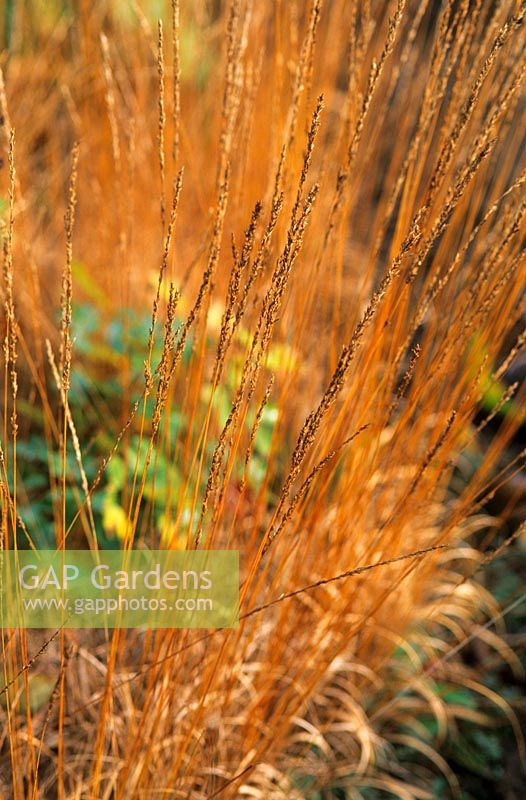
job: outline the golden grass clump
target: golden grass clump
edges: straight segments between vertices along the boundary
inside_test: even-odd
[[[97,547],[101,532],[121,547],[238,549],[241,564],[240,625],[229,630],[2,631],[3,697],[0,707],[0,796],[7,798],[316,798],[318,790],[337,787],[355,799],[368,787],[400,797],[433,797],[419,774],[401,774],[393,768],[393,745],[415,747],[459,792],[457,779],[437,749],[460,718],[483,723],[489,714],[445,703],[436,689],[441,682],[468,687],[509,716],[522,753],[521,727],[513,711],[461,658],[462,649],[477,636],[519,672],[521,663],[502,637],[502,617],[518,598],[500,607],[479,581],[481,567],[495,556],[493,535],[512,518],[521,497],[513,491],[498,520],[489,519],[486,503],[524,468],[524,451],[511,451],[524,421],[524,385],[516,381],[480,419],[484,401],[525,346],[525,2],[300,0],[179,3],[175,0],[156,27],[145,3],[77,3],[41,13],[37,1],[19,7],[0,63],[1,149],[0,191],[3,246],[4,367],[1,448],[2,547],[33,546],[40,535],[23,509],[47,498],[54,547]],[[44,486],[33,490],[17,451],[38,429],[45,454]],[[76,302],[93,308],[95,354],[86,354],[83,328],[76,328]],[[458,468],[483,430],[488,436],[475,467],[459,487]],[[131,328],[146,310],[149,315],[137,372]],[[80,405],[72,395],[85,359],[100,383],[84,384]],[[120,344],[107,347],[101,333],[125,311]],[[418,721],[423,712],[434,716],[439,733],[427,742]],[[116,464],[125,474],[116,491]],[[86,466],[99,453],[93,476]]]

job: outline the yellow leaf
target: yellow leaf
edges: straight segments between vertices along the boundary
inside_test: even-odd
[[[128,528],[128,518],[123,508],[112,499],[108,499],[104,502],[103,511],[103,525],[104,529],[107,534],[115,534],[121,539],[125,538]]]

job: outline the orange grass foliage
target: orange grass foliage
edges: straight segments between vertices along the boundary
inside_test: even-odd
[[[257,2],[234,0],[228,5],[177,4],[156,31],[137,7],[137,25],[121,23],[106,9],[83,4],[32,52],[9,56],[0,88],[3,120],[4,278],[5,321],[2,510],[3,547],[12,545],[17,516],[16,460],[6,458],[6,441],[22,435],[28,424],[17,410],[21,395],[43,408],[50,444],[82,454],[66,399],[76,351],[71,326],[74,258],[82,263],[99,287],[101,309],[109,317],[116,306],[153,307],[150,356],[154,338],[164,341],[160,364],[147,360],[139,401],[122,365],[122,418],[100,421],[115,438],[114,452],[127,453],[131,426],[138,426],[153,462],[158,449],[177,463],[184,480],[167,502],[173,546],[239,548],[242,568],[241,622],[237,630],[87,633],[59,631],[41,641],[25,632],[3,631],[2,796],[15,798],[304,797],[293,775],[309,774],[315,787],[338,783],[356,797],[365,784],[405,797],[428,797],[425,786],[390,773],[388,744],[398,736],[393,719],[415,725],[421,707],[432,709],[443,737],[452,713],[432,690],[437,675],[475,688],[493,702],[503,705],[454,655],[472,634],[473,620],[499,619],[500,611],[472,576],[481,554],[456,547],[478,524],[483,501],[521,462],[502,473],[499,461],[521,418],[507,418],[461,496],[445,501],[454,464],[470,440],[469,426],[481,397],[481,366],[470,358],[474,336],[496,370],[509,353],[524,306],[524,76],[526,64],[523,3],[422,2]],[[60,547],[69,535],[81,547],[96,542],[89,500],[97,488],[78,482],[78,516],[65,518],[66,470],[56,486],[56,541]],[[249,465],[256,428],[246,426],[272,400],[278,415],[263,482],[256,493],[235,478],[236,467]],[[128,521],[124,545],[160,542],[147,517],[139,517],[147,477],[138,466],[123,501]],[[230,414],[222,430],[211,413],[214,393],[233,364],[238,374]],[[55,683],[49,701],[35,712],[28,703],[31,676],[43,666]],[[162,421],[170,408],[181,408],[192,424],[175,441]],[[289,366],[268,360],[269,347],[279,342],[295,355]],[[437,753],[419,745],[456,789],[455,778]],[[423,632],[449,627],[457,648]],[[392,660],[396,645],[408,650],[410,666]],[[196,473],[206,477],[206,491],[192,490]],[[55,381],[61,386],[61,408],[50,399]],[[188,340],[194,349],[188,367],[181,357]],[[145,397],[155,397],[153,418],[145,413]],[[213,385],[210,400],[202,402],[205,381]],[[186,320],[174,334],[176,311]],[[60,330],[51,319],[61,304]]]

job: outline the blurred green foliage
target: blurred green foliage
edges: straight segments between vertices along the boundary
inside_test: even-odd
[[[92,285],[80,265],[74,264],[75,280],[92,299],[74,306],[72,330],[74,357],[69,396],[69,406],[81,446],[83,466],[89,484],[93,483],[103,459],[111,452],[128,413],[122,402],[125,396],[130,407],[142,395],[151,316],[128,309],[106,311],[97,287]],[[113,455],[91,500],[99,543],[104,547],[118,547],[128,525],[127,510],[136,468],[140,477],[146,469],[144,493],[140,513],[147,515],[160,543],[166,544],[168,537],[179,534],[174,530],[173,509],[182,501],[181,522],[186,525],[190,519],[194,495],[203,496],[214,446],[213,438],[207,443],[199,487],[191,475],[183,499],[180,494],[185,485],[174,444],[187,433],[187,420],[180,408],[168,406],[147,468],[148,443],[155,400],[155,388],[146,400],[145,413],[146,426],[142,440],[139,434],[139,413],[119,448]],[[37,547],[55,546],[55,526],[53,502],[58,506],[62,468],[61,448],[46,432],[42,410],[21,397],[18,404],[19,417],[23,417],[27,433],[17,439],[18,511]],[[210,402],[212,430],[220,431],[228,417],[240,375],[240,356],[226,365],[223,379],[212,395],[212,385],[205,383],[200,396],[201,408],[196,411],[203,419]],[[253,444],[252,455],[245,477],[249,491],[256,491],[265,477],[277,415],[277,407],[270,401],[264,409]],[[71,440],[68,435],[66,506],[66,518],[72,521],[83,498],[81,475]],[[156,365],[161,358],[162,342],[158,335],[154,341],[151,364]],[[283,345],[270,349],[269,360],[276,365],[283,356]],[[188,367],[192,355],[192,341],[190,337],[184,351],[182,368]],[[243,479],[244,465],[242,458],[237,460],[233,478],[237,483]],[[255,409],[247,414],[245,424],[247,438],[255,420]],[[49,390],[58,410],[58,392],[51,384]],[[290,364],[293,357],[285,352],[282,368]],[[247,338],[241,331],[238,345]],[[181,320],[174,321],[175,334]]]

